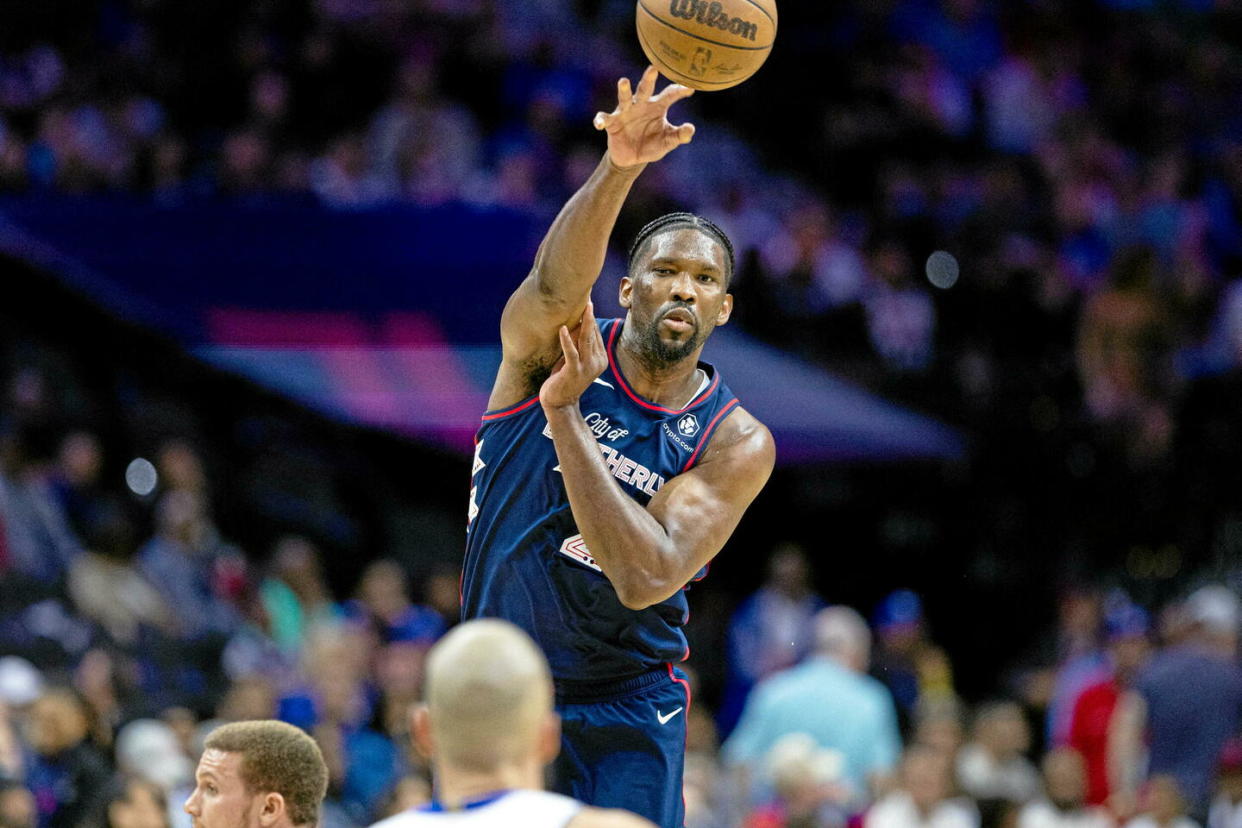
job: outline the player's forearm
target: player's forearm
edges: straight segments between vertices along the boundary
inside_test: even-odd
[[[637,165],[623,169],[615,166],[606,154],[587,181],[569,200],[558,215],[541,244],[535,259],[534,273],[542,293],[551,296],[578,296],[590,289],[602,270],[610,236],[620,210],[633,183],[646,165]]]
[[[590,553],[613,585],[622,603],[630,609],[640,609],[662,600],[682,586],[676,583],[671,559],[673,552],[666,530],[649,512],[622,491],[605,464],[597,441],[575,405],[558,408],[545,407],[562,477],[575,521]]]

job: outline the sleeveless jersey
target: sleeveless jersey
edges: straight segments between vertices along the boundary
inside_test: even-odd
[[[580,812],[584,805],[568,797],[550,792],[530,790],[514,790],[499,793],[465,804],[461,809],[449,811],[436,803],[402,812],[377,823],[371,828],[516,828],[562,828]]]
[[[637,612],[626,608],[591,555],[574,522],[546,419],[536,396],[510,408],[486,413],[476,437],[462,593],[463,618],[498,617],[511,621],[528,632],[542,646],[556,679],[605,681],[632,676],[689,656],[683,628],[690,615],[684,589],[662,602]],[[599,321],[608,356],[608,367],[580,397],[579,408],[618,487],[644,507],[666,481],[698,463],[714,431],[739,403],[710,364],[698,363],[710,382],[684,408],[674,410],[645,401],[632,390],[617,366],[616,349],[623,321]],[[706,566],[694,579],[706,575]]]

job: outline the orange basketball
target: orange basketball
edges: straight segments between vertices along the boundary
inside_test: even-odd
[[[777,28],[777,12],[774,0],[638,0],[636,14],[639,41],[648,59],[669,80],[698,90],[711,91],[732,87],[747,79],[759,69],[771,51]]]

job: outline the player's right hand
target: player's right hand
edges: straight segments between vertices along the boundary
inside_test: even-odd
[[[676,84],[669,84],[657,96],[654,91],[658,75],[654,66],[649,65],[633,92],[628,77],[618,80],[618,106],[612,113],[598,112],[594,120],[595,129],[607,131],[609,157],[616,166],[626,168],[659,160],[681,144],[689,143],[695,132],[694,124],[686,123],[674,126],[666,117],[672,104],[693,94],[693,89]]]
[[[581,395],[608,366],[608,358],[599,328],[594,317],[592,303],[588,300],[579,323],[572,331],[565,324],[558,329],[563,355],[540,390],[541,405],[546,409],[576,405]]]

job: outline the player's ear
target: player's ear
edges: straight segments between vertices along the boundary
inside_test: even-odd
[[[627,309],[631,308],[631,300],[633,285],[632,280],[627,276],[621,278],[619,290],[619,303],[622,308]]]
[[[734,301],[732,293],[726,293],[716,319],[716,326],[721,326],[727,323],[731,315]]]
[[[540,726],[539,741],[540,757],[545,764],[552,762],[560,752],[561,742],[561,719],[557,713],[550,711]]]
[[[258,817],[260,826],[267,828],[280,822],[286,811],[285,802],[281,793],[269,792],[262,795]]]
[[[430,759],[434,753],[434,742],[431,729],[430,715],[426,704],[420,704],[414,706],[412,716],[411,729],[414,745],[421,756]]]

